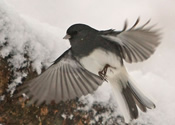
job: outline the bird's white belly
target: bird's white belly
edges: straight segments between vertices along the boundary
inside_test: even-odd
[[[102,50],[103,49],[96,49],[91,53],[89,53],[91,54],[87,56],[82,58],[79,60],[80,62],[83,66],[84,67],[89,71],[97,75],[99,75],[98,72],[101,71],[102,71],[106,64],[108,64],[113,67],[109,67],[107,70],[106,77],[111,77],[119,73],[121,68],[122,68],[121,61],[120,61],[121,59],[111,52],[107,52]]]

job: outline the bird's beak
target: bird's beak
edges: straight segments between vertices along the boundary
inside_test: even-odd
[[[65,39],[70,39],[71,37],[71,36],[67,34],[62,38]]]

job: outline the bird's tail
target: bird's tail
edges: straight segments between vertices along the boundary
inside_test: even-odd
[[[119,104],[119,108],[124,116],[125,122],[129,123],[132,119],[136,119],[138,116],[138,111],[137,106],[144,112],[148,111],[147,110],[147,108],[151,109],[155,108],[155,104],[138,89],[129,76],[126,70],[124,68],[122,73],[121,71],[119,74],[118,73],[114,79],[114,77],[109,79],[110,82],[112,86],[115,97],[116,95],[118,106]]]

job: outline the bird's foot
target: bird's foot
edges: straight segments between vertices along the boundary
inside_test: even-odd
[[[106,64],[102,70],[98,72],[99,76],[104,80],[107,81],[106,78],[106,74],[109,67],[112,68],[116,69],[116,68],[111,66],[108,64]]]

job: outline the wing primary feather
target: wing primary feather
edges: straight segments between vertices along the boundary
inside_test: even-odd
[[[64,97],[63,96],[64,93],[63,88],[63,82],[62,73],[63,75],[62,67],[60,67],[60,86],[61,90],[60,88],[61,92],[61,99],[62,101]]]
[[[85,70],[87,74],[89,74],[90,79],[96,83],[97,85],[101,85],[104,81],[102,78],[97,75],[92,73],[85,69],[81,69],[84,70]]]
[[[151,50],[152,49],[148,47],[145,41],[142,42],[141,40],[140,42],[135,40],[137,39],[135,38],[130,35],[128,35],[128,39],[129,37],[130,39],[130,41],[128,41],[129,43],[131,41],[132,43],[143,50],[143,51],[149,55],[152,55],[150,54],[154,52],[155,51]],[[134,43],[135,43],[136,44],[134,44]],[[138,48],[137,47],[137,49],[138,49]]]
[[[123,57],[125,60],[127,58],[126,55],[125,51],[122,45],[121,49]]]
[[[35,93],[35,91],[40,89],[41,88],[43,83],[42,84],[43,79],[47,79],[45,78],[49,77],[50,73],[48,70],[48,73],[44,72],[46,73],[42,74],[38,77],[36,77],[36,80],[30,82],[29,80],[30,84],[29,82],[30,86],[29,88],[32,90],[33,88],[33,93]]]
[[[68,93],[70,92],[68,92],[66,83],[65,78],[65,72],[64,65],[62,65],[61,70],[61,77],[62,83],[61,81],[62,87],[62,100],[65,101],[68,97]]]
[[[58,68],[54,70],[54,79],[53,77],[54,86],[52,86],[52,89],[54,89],[54,93],[53,91],[52,93],[51,97],[52,95],[52,100],[50,101],[54,100],[56,103],[57,95],[56,97],[57,93],[58,89],[57,91],[58,83],[58,76],[59,78],[58,73],[58,69],[60,68]]]
[[[83,79],[82,80],[82,75],[80,75],[81,73],[82,72],[78,71],[78,69],[75,71],[80,81],[82,86],[84,86],[81,88],[84,88],[84,94],[87,95],[89,93],[88,88]]]
[[[136,30],[141,29],[142,29],[147,25],[150,23],[151,19],[149,19],[146,23],[136,29]]]
[[[66,75],[67,83],[68,86],[67,86],[69,89],[69,98],[71,99],[75,97],[76,97],[76,91],[75,91],[73,86],[73,82],[70,76],[69,65],[67,65],[65,66],[66,70],[66,74],[64,75]]]
[[[30,91],[32,90],[34,94],[35,93],[41,88],[43,83],[39,82],[41,81],[47,77],[48,77],[49,74],[48,73],[46,77],[41,76],[36,78],[37,79],[30,82],[29,80],[29,88],[27,88],[31,90]],[[42,78],[43,78],[43,79],[42,80]]]
[[[140,17],[138,17],[135,23],[129,30],[130,30],[134,29],[139,22],[140,21]]]
[[[127,45],[131,47],[129,49],[134,52],[132,52],[132,53],[134,57],[136,59],[135,63],[137,61],[141,61],[145,59],[144,58],[142,54],[140,53],[142,52],[138,52],[139,50],[137,52],[137,50],[133,45],[129,43],[129,44]],[[130,49],[131,48],[133,49]],[[135,54],[134,55],[134,53],[135,53]]]
[[[126,45],[124,46],[123,47],[127,56],[127,60],[130,62],[132,62],[132,59],[129,51],[128,50]]]
[[[143,29],[141,30],[148,31],[154,31],[152,29],[158,25],[156,24],[154,24],[150,26]]]
[[[137,47],[136,52],[138,49],[140,55],[141,54],[143,57],[143,59],[142,62],[143,60],[148,58],[150,54],[146,51],[145,50],[145,49],[138,44],[135,44],[136,49]]]
[[[129,50],[132,54],[131,54],[134,57],[135,61],[139,61],[139,59],[137,57],[138,56],[141,60],[143,59],[142,56],[140,55],[140,53],[138,53],[137,48],[135,48],[135,46],[134,46],[130,42],[127,42],[128,44],[125,44],[125,46],[127,46]],[[126,40],[127,41],[127,40]],[[137,55],[137,56],[136,56]]]
[[[138,43],[131,39],[129,40],[133,43],[135,43],[134,46],[136,46],[137,50],[141,49],[140,53],[141,52],[144,56],[145,54],[146,59],[145,57],[146,60],[149,56],[147,55],[151,55],[151,52],[143,47],[142,45]],[[128,40],[128,42],[129,42],[129,41]]]
[[[47,76],[43,75],[39,77],[38,78],[38,79],[35,83],[35,85],[32,85],[30,88],[29,86],[30,92],[30,94],[36,95],[43,87],[43,81],[47,80],[50,76],[51,74],[48,70],[47,74],[45,71],[46,75]],[[45,86],[45,85],[44,84],[44,86]]]
[[[78,82],[81,89],[82,89],[83,95],[89,94],[88,93],[88,92],[85,85],[84,84],[84,83],[81,78],[81,77],[77,71],[77,70],[78,69],[74,70],[74,74],[75,73],[77,78],[79,82]]]
[[[56,80],[55,82],[56,78],[56,71],[58,71],[54,69],[52,72],[52,79],[48,81],[51,81],[50,84],[48,93],[46,99],[47,97],[46,104],[52,103],[50,102],[52,101],[56,98],[54,98],[55,94],[56,87],[55,89],[56,85]]]
[[[122,58],[125,59],[122,46],[119,46],[119,51]]]
[[[133,45],[133,44],[130,43],[126,38],[121,38],[125,40],[127,44],[130,44],[133,47],[135,48],[133,50],[137,50],[135,52],[137,52],[137,54],[142,60],[144,60],[144,58],[146,58],[146,56],[143,54],[142,50],[140,50],[140,48],[136,46]],[[138,55],[142,55],[142,57]],[[137,51],[138,51],[138,52]]]
[[[58,97],[57,96],[59,88],[58,89],[59,84],[58,86],[59,82],[58,84],[58,76],[59,78],[58,73],[59,68],[58,68],[54,71],[56,72],[55,75],[56,75],[55,82],[55,91],[54,95],[55,93],[54,98],[55,103],[57,103],[57,99]]]
[[[82,93],[79,95],[83,95],[84,93],[82,88],[78,80],[77,76],[73,75],[72,76],[76,83],[75,85],[77,85],[77,87],[78,87],[80,91],[78,92]],[[75,69],[72,69],[70,70],[71,74],[76,74],[75,71]]]
[[[99,83],[89,72],[85,71],[86,74],[82,74],[86,79],[87,80],[89,84],[91,84],[91,88],[93,88],[93,90],[98,89],[96,88],[100,85],[97,83]],[[82,70],[83,70],[83,69],[82,68]],[[89,79],[87,79],[87,78],[88,78]]]
[[[47,80],[44,81],[43,80],[44,84],[40,90],[38,90],[38,93],[36,97],[39,99],[37,99],[38,101],[36,104],[38,105],[45,101],[46,101],[47,105],[50,99],[50,97],[49,93],[51,90],[50,91],[51,88],[50,87],[52,83],[52,80],[54,73],[55,72],[51,71],[49,76]]]
[[[160,38],[159,40],[159,35],[158,35],[154,32],[140,31],[134,31],[137,32],[137,36],[134,36],[138,38],[137,39],[144,41],[143,43],[151,47],[153,47],[158,46],[160,42],[159,43]]]
[[[85,86],[87,90],[87,91],[91,93],[93,91],[91,86],[89,85],[90,81],[87,79],[88,77],[87,73],[85,77],[85,71],[83,71],[79,69],[76,71],[80,72],[78,73],[81,74],[81,79]]]
[[[78,95],[77,91],[79,90],[76,90],[75,86],[74,83],[75,85],[75,80],[72,78],[71,73],[69,67],[67,67],[67,72],[69,72],[67,75],[67,77],[69,81],[70,85],[72,88],[71,96],[72,94],[76,94],[73,96],[77,96]]]
[[[128,43],[128,46],[130,46],[130,48],[129,49],[132,48],[131,50],[135,52],[135,54],[133,53],[133,55],[135,55],[135,58],[137,61],[141,61],[144,60],[144,58],[143,55],[141,54],[141,52],[138,52],[138,51],[141,51],[139,50],[137,51],[137,49],[132,44]],[[137,58],[137,56],[139,57]],[[135,54],[137,54],[135,55]],[[136,56],[136,55],[138,55]]]
[[[66,69],[67,65],[64,65],[64,73],[65,85],[67,89],[67,96],[66,100],[70,98],[71,96],[70,84],[69,84],[67,75],[68,71],[67,73],[67,67]]]
[[[60,68],[61,67],[57,68],[56,73],[57,73],[56,84],[56,88],[55,99],[55,103],[59,103],[57,102],[61,101],[62,97],[61,92],[62,94],[61,80],[61,75]]]
[[[122,32],[126,30],[128,25],[128,23],[126,19],[124,25],[124,26],[122,30]]]
[[[33,96],[29,102],[28,105],[30,105],[34,103],[39,100],[41,100],[45,97],[46,93],[45,89],[46,91],[47,89],[46,88],[49,86],[46,84],[44,85],[42,85],[41,89],[40,87],[38,88],[37,86],[34,93],[33,89],[32,91],[31,89],[29,94],[33,95]],[[48,80],[51,75],[51,73],[48,73],[47,77]],[[45,76],[45,79],[41,79],[43,80],[47,79],[46,78]],[[43,82],[42,82],[42,84],[45,84]],[[41,84],[40,80],[39,83]],[[45,80],[44,82],[46,82]],[[44,89],[44,93],[43,91]]]
[[[138,60],[135,55],[136,53],[135,54],[131,48],[132,48],[129,43],[128,45],[127,43],[126,47],[128,50],[128,52],[132,53],[130,54],[131,56],[131,62],[134,62]]]
[[[68,77],[70,80],[72,84],[71,84],[74,91],[76,95],[76,97],[80,97],[81,95],[81,91],[79,87],[78,85],[77,87],[77,82],[76,82],[74,77],[72,76],[74,75],[71,71],[70,67],[67,67],[67,69],[69,73],[68,72]]]
[[[126,54],[128,54],[125,47],[123,46],[120,48],[122,49],[123,57],[124,59],[129,61],[128,55]]]

